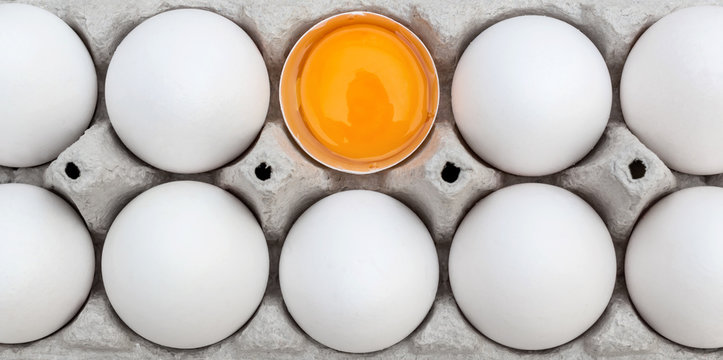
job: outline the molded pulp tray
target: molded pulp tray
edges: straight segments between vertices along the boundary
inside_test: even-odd
[[[0,345],[0,359],[159,359],[364,358],[582,359],[601,358],[647,359],[723,359],[723,351],[704,351],[679,346],[659,336],[641,320],[630,303],[622,274],[622,261],[628,236],[639,215],[658,198],[677,189],[703,184],[723,186],[723,176],[690,176],[671,171],[630,133],[623,121],[618,98],[619,81],[625,58],[635,40],[653,22],[679,8],[722,1],[673,0],[632,2],[619,0],[533,1],[355,1],[177,0],[165,1],[141,0],[49,0],[28,2],[54,12],[78,32],[90,50],[98,72],[100,95],[93,123],[83,136],[50,164],[24,169],[0,168],[0,183],[15,182],[39,185],[59,193],[76,206],[92,232],[98,257],[108,228],[117,212],[135,195],[159,183],[187,178],[216,184],[240,197],[255,213],[267,237],[271,256],[271,273],[266,295],[256,314],[241,330],[219,343],[198,350],[176,350],[154,345],[134,333],[115,315],[104,292],[97,262],[95,282],[86,306],[68,325],[45,339],[23,345]],[[604,219],[613,235],[618,259],[618,284],[608,307],[597,323],[582,336],[560,347],[542,352],[515,351],[485,338],[463,318],[450,292],[446,265],[451,239],[460,220],[476,201],[500,187],[521,182],[553,183],[575,192],[591,203]],[[256,143],[238,159],[216,171],[191,176],[166,173],[143,164],[122,145],[110,126],[102,93],[106,71],[113,52],[125,35],[142,21],[165,10],[184,7],[203,8],[220,14],[239,24],[257,43],[269,68],[272,96],[266,123]],[[389,349],[366,355],[351,355],[327,349],[304,334],[285,311],[278,284],[278,258],[285,234],[298,215],[316,200],[342,189],[372,189],[392,195],[412,207],[427,225],[436,241],[441,267],[441,281],[436,300],[427,318],[409,337]],[[426,43],[437,65],[441,83],[441,98],[438,119],[427,141],[408,160],[389,170],[366,176],[350,175],[324,168],[306,157],[288,136],[279,108],[277,87],[284,58],[300,35],[316,22],[332,14],[352,10],[369,10],[390,16],[409,27]],[[562,19],[578,27],[596,44],[608,64],[614,87],[614,105],[607,130],[595,149],[582,161],[566,171],[543,178],[524,178],[501,173],[482,162],[463,144],[453,122],[450,100],[450,86],[456,63],[468,43],[484,29],[500,20],[521,14],[542,14]]]

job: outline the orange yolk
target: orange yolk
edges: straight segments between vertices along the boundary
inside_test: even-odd
[[[419,54],[404,37],[397,32],[372,24],[361,23],[339,27],[319,38],[308,50],[300,65],[296,84],[299,109],[307,128],[320,143],[333,152],[346,158],[368,161],[374,161],[392,156],[413,144],[428,121],[433,119],[437,104],[430,104],[429,75]]]

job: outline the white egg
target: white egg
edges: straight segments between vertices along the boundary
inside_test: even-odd
[[[279,272],[282,295],[289,312],[300,327],[309,335],[322,344],[337,350],[354,353],[372,352],[389,347],[405,338],[420,324],[430,309],[436,294],[439,273],[437,253],[433,241],[424,224],[411,210],[392,197],[372,191],[357,190],[338,193],[322,199],[303,213],[290,230],[282,249]]]
[[[635,307],[646,322],[659,333],[669,339],[682,345],[699,348],[723,348],[723,260],[723,189],[716,187],[695,187],[676,192],[666,197],[653,206],[637,224],[628,244],[625,263],[625,272],[627,287]]]
[[[85,302],[93,282],[95,258],[92,241],[83,221],[73,208],[58,196],[42,188],[21,184],[1,184],[0,189],[0,343],[12,344],[30,342],[44,337],[56,331],[73,318]]]
[[[106,80],[106,102],[111,123],[122,141],[135,155],[157,168],[178,173],[198,173],[218,168],[239,156],[255,139],[264,122],[269,103],[269,78],[263,58],[251,38],[235,23],[212,12],[195,9],[183,9],[165,12],[146,20],[129,33],[117,48],[110,63]]]
[[[561,188],[542,184],[519,184],[499,190],[477,203],[463,220],[452,242],[449,259],[449,275],[454,297],[461,310],[474,327],[491,339],[509,347],[526,350],[538,350],[550,348],[569,342],[587,330],[604,311],[612,294],[616,277],[616,262],[613,244],[604,223],[587,203],[575,195]]]
[[[62,20],[50,12],[33,6],[21,4],[0,4],[0,166],[15,167],[28,167],[42,164],[54,159],[66,148],[79,138],[90,122],[95,109],[97,97],[97,81],[94,64],[84,44],[75,32]]]
[[[703,6],[679,10],[663,18],[650,27],[635,44],[626,61],[622,75],[620,88],[621,104],[625,121],[634,134],[669,166],[678,171],[699,175],[709,175],[723,172],[723,113],[723,6]]]
[[[243,203],[227,192],[212,185],[190,181],[179,181],[158,186],[141,194],[124,208],[113,223],[106,238],[102,258],[102,275],[107,294],[113,308],[122,320],[134,331],[148,340],[164,346],[187,349],[210,345],[227,337],[239,329],[252,315],[260,303],[265,291],[269,270],[269,254],[262,230],[252,214]]]
[[[611,110],[612,92],[610,77],[604,60],[594,44],[581,32],[565,22],[544,16],[521,16],[499,22],[485,30],[471,42],[459,60],[452,83],[452,104],[455,121],[466,143],[484,160],[503,171],[524,176],[538,176],[558,172],[576,163],[592,149],[604,131]]]

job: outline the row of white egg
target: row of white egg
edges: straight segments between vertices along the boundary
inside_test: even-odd
[[[147,20],[134,29],[115,50],[106,79],[106,104],[114,130],[133,153],[156,168],[179,173],[197,173],[219,168],[239,155],[251,144],[264,122],[269,103],[269,80],[264,60],[253,42],[243,30],[229,20],[207,11],[188,9],[167,12]],[[605,62],[593,43],[577,29],[562,21],[540,16],[522,16],[500,22],[483,31],[467,48],[457,66],[452,85],[452,109],[461,134],[469,146],[483,159],[500,169],[517,175],[538,176],[562,171],[584,157],[597,143],[609,118],[613,90]],[[625,119],[632,131],[672,169],[699,175],[723,173],[723,142],[718,134],[723,133],[723,50],[716,40],[723,36],[723,7],[708,6],[683,9],[661,19],[643,34],[629,55],[621,78],[621,103]],[[39,8],[18,4],[0,5],[0,47],[10,50],[0,60],[0,106],[0,166],[35,166],[53,159],[82,133],[91,119],[96,103],[96,78],[93,62],[79,38],[62,20]]]
[[[264,60],[250,37],[232,21],[209,11],[186,9],[162,14],[142,23],[124,39],[115,52],[105,80],[105,101],[114,130],[128,148],[145,162],[164,170],[180,173],[194,173],[212,170],[226,164],[242,153],[253,141],[263,125],[269,104],[269,80]],[[0,4],[0,48],[4,49],[0,62],[0,154],[0,166],[15,167],[37,166],[52,160],[79,137],[88,126],[95,111],[97,96],[97,81],[94,63],[80,38],[67,24],[50,12],[26,4]]]
[[[580,160],[595,146],[608,121],[612,99],[610,78],[605,62],[595,46],[587,37],[568,24],[545,17],[523,16],[502,21],[488,28],[472,41],[459,60],[452,84],[452,106],[456,123],[465,141],[480,157],[501,170],[523,176],[549,175],[565,169]],[[702,6],[682,9],[662,18],[643,33],[627,57],[620,82],[620,100],[625,121],[634,134],[672,169],[695,175],[709,175],[723,172],[723,109],[723,48],[719,40],[723,35],[723,6]]]
[[[265,293],[269,269],[269,256],[264,236],[252,214],[236,197],[212,185],[181,180],[157,186],[135,198],[118,215],[110,229],[103,248],[101,272],[107,295],[116,313],[134,332],[159,345],[186,349],[207,346],[228,337],[250,319]],[[605,310],[616,280],[616,261],[612,241],[602,220],[586,202],[562,188],[541,184],[520,184],[494,192],[473,207],[459,226],[449,254],[449,277],[455,299],[468,320],[486,336],[504,345],[525,350],[547,349],[571,341],[591,326]],[[359,353],[381,350],[403,340],[423,321],[435,298],[440,274],[435,244],[421,220],[400,201],[373,191],[353,190],[334,194],[314,204],[297,219],[283,245],[279,267],[282,296],[291,316],[306,333],[319,342],[336,350]],[[723,347],[723,307],[723,266],[719,260],[723,230],[723,188],[699,187],[676,192],[656,204],[636,227],[627,252],[625,274],[633,302],[646,321],[663,336],[684,345],[705,348]],[[93,245],[83,223],[70,206],[47,190],[29,185],[7,184],[0,186],[0,343],[23,343],[47,336],[68,322],[82,306],[90,289],[94,272]]]

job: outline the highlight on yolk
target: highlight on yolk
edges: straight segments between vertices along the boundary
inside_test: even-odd
[[[280,95],[282,110],[288,128],[299,145],[311,156],[325,165],[343,171],[355,173],[371,173],[393,166],[411,154],[424,140],[430,130],[436,115],[439,93],[437,76],[431,56],[420,40],[401,24],[381,15],[364,12],[354,12],[334,16],[316,25],[299,40],[288,57],[281,76]]]

